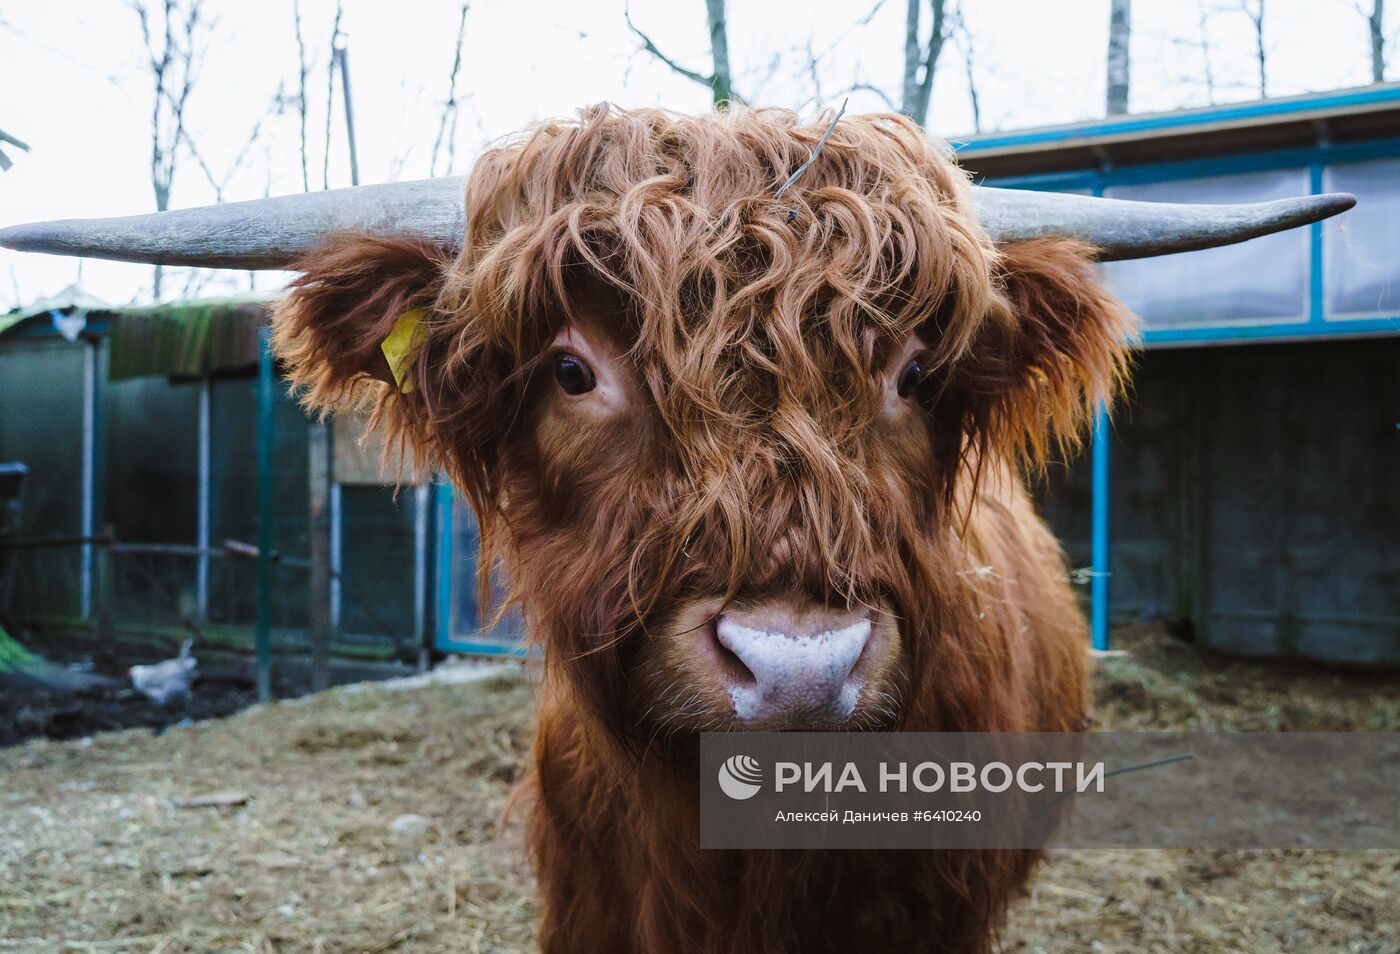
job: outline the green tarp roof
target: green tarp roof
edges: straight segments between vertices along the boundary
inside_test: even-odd
[[[110,334],[109,380],[151,375],[174,376],[197,376],[210,372],[248,367],[257,363],[260,352],[260,332],[267,322],[267,301],[246,299],[226,299],[177,303],[141,308],[113,310]]]
[[[270,299],[251,297],[195,300],[147,306],[108,306],[75,288],[0,316],[0,336],[21,322],[56,311],[67,313],[85,310],[92,319],[105,319],[110,349],[109,380],[118,380],[142,376],[196,376],[215,371],[245,368],[257,363],[260,351],[260,330],[266,325]]]

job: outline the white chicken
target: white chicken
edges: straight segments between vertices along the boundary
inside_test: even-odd
[[[177,657],[149,665],[138,665],[130,667],[128,671],[133,687],[159,705],[165,706],[173,700],[187,696],[195,676],[197,662],[191,654],[192,642],[186,639]]]

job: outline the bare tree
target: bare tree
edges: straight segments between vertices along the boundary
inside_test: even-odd
[[[1129,110],[1129,100],[1131,67],[1130,50],[1131,28],[1131,0],[1111,0],[1107,58],[1106,95],[1106,115],[1111,116],[1126,114]]]
[[[1239,8],[1251,22],[1255,37],[1255,50],[1257,63],[1259,96],[1264,99],[1268,96],[1267,71],[1267,49],[1265,43],[1265,22],[1266,0],[1239,0]]]
[[[1366,20],[1368,26],[1372,80],[1373,84],[1384,82],[1384,76],[1387,63],[1387,40],[1384,30],[1385,9],[1383,0],[1372,0],[1368,9],[1362,5],[1361,0],[1353,0],[1352,5],[1356,12]]]
[[[441,114],[439,126],[430,159],[430,176],[436,176],[439,155],[446,138],[446,173],[451,174],[455,161],[458,109],[457,86],[462,63],[462,56],[469,3],[463,2],[460,8],[460,14],[453,61],[448,81],[448,96]]]
[[[868,11],[845,28],[837,32],[837,38],[820,51],[815,49],[810,39],[794,52],[803,53],[803,70],[812,92],[811,101],[821,104],[830,101],[824,89],[822,70],[826,68],[826,59],[850,36],[862,28],[867,27],[883,7],[886,0],[876,0]],[[835,99],[857,91],[868,91],[878,96],[891,111],[896,111],[897,107],[887,92],[868,83],[856,80],[830,98]]]
[[[950,17],[950,36],[958,48],[962,56],[973,122],[973,131],[980,133],[982,129],[981,107],[979,91],[976,77],[974,40],[962,9],[960,6]]]
[[[630,6],[624,5],[624,18],[629,29],[641,41],[643,49],[679,75],[711,89],[714,106],[721,108],[730,103],[743,101],[734,87],[728,52],[726,0],[706,0],[707,16],[711,46],[712,70],[708,75],[683,66],[662,52],[645,32],[640,30],[630,18]]]
[[[715,104],[720,105],[735,100],[728,50],[726,4],[725,0],[706,0],[708,22],[714,68],[711,78],[711,84]]]
[[[1198,3],[1198,37],[1199,47],[1202,59],[1202,77],[1206,87],[1207,103],[1214,104],[1216,100],[1216,84],[1211,45],[1209,35],[1209,13],[1203,0]]]
[[[926,124],[938,59],[946,38],[946,19],[945,0],[929,0],[932,12],[932,24],[927,42],[921,40],[920,19],[925,0],[908,0],[906,15],[905,50],[901,107],[903,113],[922,125]]]
[[[351,183],[354,187],[360,185],[360,181],[352,95],[347,45],[343,41],[334,46],[333,52],[342,81],[342,92]]]
[[[821,76],[821,57],[815,50],[810,39],[805,43],[805,70],[812,89],[813,97],[818,103],[824,100],[823,87]]]
[[[1372,10],[1368,18],[1368,22],[1371,42],[1371,56],[1373,83],[1383,83],[1386,64],[1385,38],[1383,29],[1384,19],[1384,0],[1372,0]]]
[[[310,192],[307,125],[308,121],[308,83],[310,68],[303,31],[300,0],[293,0],[293,11],[294,29],[298,55],[298,91],[296,103],[299,123],[299,140],[301,172],[304,192]]]
[[[144,0],[127,0],[139,21],[146,56],[154,87],[151,121],[151,182],[158,212],[168,210],[181,144],[194,151],[185,129],[185,116],[190,95],[196,83],[210,24],[203,19],[202,0],[162,0],[158,5]],[[163,270],[158,264],[154,271],[154,298],[161,298]]]
[[[327,71],[327,80],[326,119],[324,135],[323,166],[323,189],[330,189],[329,175],[330,151],[333,121],[334,93],[337,59],[335,52],[340,41],[343,12],[343,3],[338,0],[331,31],[330,42],[331,55],[328,60]]]
[[[271,116],[277,115],[279,105],[285,97],[284,88],[280,83],[272,97],[267,109],[254,123],[248,137],[223,174],[216,175],[187,128],[181,129],[181,141],[215,194],[216,203],[225,202],[225,191],[232,179],[241,169],[262,137],[263,124]]]

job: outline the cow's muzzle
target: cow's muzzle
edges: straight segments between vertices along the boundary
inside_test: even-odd
[[[867,609],[841,610],[773,602],[740,608],[728,607],[713,618],[708,628],[709,654],[717,678],[732,703],[735,719],[746,728],[778,730],[828,729],[845,727],[874,690],[871,681],[878,677],[895,638],[887,614]]]

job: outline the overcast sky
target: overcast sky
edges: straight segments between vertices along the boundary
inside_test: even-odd
[[[124,0],[5,0],[0,9],[0,128],[33,146],[28,154],[6,147],[16,167],[0,176],[0,222],[136,213],[154,209],[150,177],[152,84],[135,13]],[[622,0],[472,0],[466,23],[455,169],[463,173],[484,144],[540,118],[564,115],[597,100],[701,112],[709,106],[709,90],[676,75],[644,53],[624,22]],[[230,201],[301,190],[296,110],[274,106],[279,92],[295,94],[298,71],[292,0],[205,0],[215,26],[204,35],[205,55],[186,115],[192,139]],[[898,98],[906,1],[729,0],[731,54],[738,91],[751,102],[816,112],[854,84],[871,84]],[[362,182],[427,176],[454,48],[460,5],[456,0],[345,0],[342,26],[349,51]],[[1076,121],[1102,115],[1108,0],[964,0],[984,129],[1005,129]],[[1207,103],[1203,24],[1216,102],[1258,97],[1252,24],[1234,0],[1135,0],[1131,108],[1138,113]],[[1271,96],[1358,85],[1371,79],[1365,21],[1350,0],[1267,0],[1266,41]],[[672,58],[705,72],[709,54],[703,0],[632,0],[632,19]],[[311,184],[321,187],[330,37],[335,0],[301,0],[303,28],[310,55]],[[0,251],[0,311],[60,290],[80,277],[76,261]],[[973,130],[964,47],[946,48],[937,72],[929,131],[954,140]],[[91,261],[81,265],[82,286],[112,304],[150,298],[150,267]],[[182,154],[173,189],[172,208],[213,202],[216,192],[194,161]],[[167,279],[166,298],[249,289],[247,273],[190,279],[181,271]],[[350,184],[338,89],[328,171],[332,187]],[[850,93],[852,112],[884,109],[876,93]],[[258,124],[261,134],[231,177],[229,171]],[[809,48],[821,56],[817,89],[807,65]],[[261,288],[273,289],[278,276],[262,276]]]

